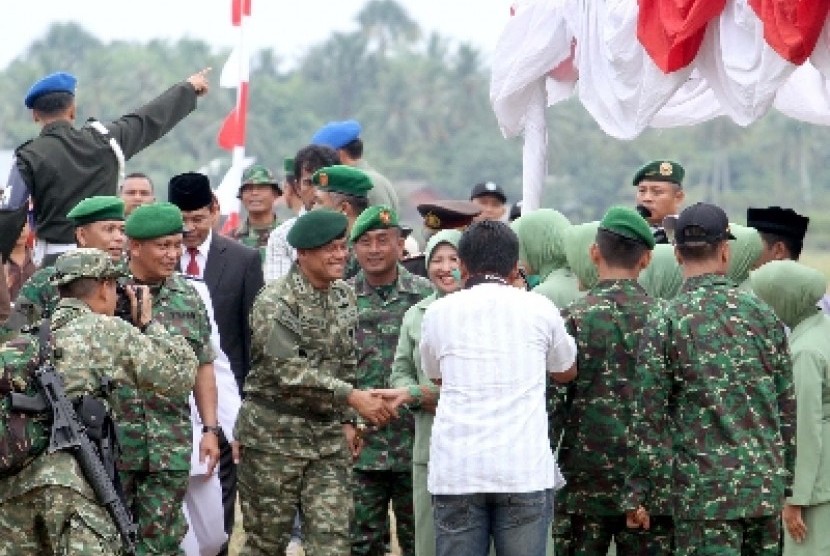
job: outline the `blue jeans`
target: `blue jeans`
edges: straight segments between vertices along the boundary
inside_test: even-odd
[[[436,539],[436,556],[486,556],[489,552],[491,535],[497,556],[545,556],[548,533],[552,517],[553,490],[547,490],[524,493],[495,493],[455,495],[433,495],[433,502]]]

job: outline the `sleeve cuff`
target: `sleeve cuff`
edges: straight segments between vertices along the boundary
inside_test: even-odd
[[[351,393],[354,389],[353,385],[344,382],[334,388],[334,399],[339,402],[346,403],[346,399]]]

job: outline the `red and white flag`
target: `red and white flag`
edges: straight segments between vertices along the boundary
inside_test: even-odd
[[[227,216],[221,232],[228,233],[238,226],[239,220],[240,205],[237,195],[242,173],[246,167],[252,163],[252,159],[245,157],[245,138],[249,85],[249,62],[250,58],[245,41],[245,29],[251,15],[251,0],[231,0],[231,22],[238,32],[238,40],[220,74],[220,87],[236,89],[237,94],[235,106],[224,120],[217,138],[219,146],[232,152],[232,164],[216,191],[219,201],[222,215]]]

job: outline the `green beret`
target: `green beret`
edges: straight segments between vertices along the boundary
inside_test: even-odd
[[[286,175],[293,175],[294,171],[294,158],[285,158],[283,161],[283,170]]]
[[[323,191],[336,192],[350,195],[358,197],[366,197],[368,191],[373,188],[373,184],[369,176],[361,170],[348,165],[335,165],[322,168],[316,171],[312,177],[312,183]]]
[[[62,253],[57,259],[54,266],[54,274],[49,283],[55,286],[68,284],[80,278],[88,278],[101,279],[122,277],[124,273],[121,266],[113,263],[109,254],[101,250],[93,248],[80,248]]]
[[[69,219],[73,220],[76,226],[80,226],[94,222],[101,221],[124,220],[124,210],[125,204],[120,198],[113,196],[93,196],[83,200],[73,207],[67,215]]]
[[[350,239],[353,243],[366,232],[379,229],[386,229],[394,227],[399,227],[399,222],[398,217],[395,211],[389,207],[382,205],[374,205],[364,209],[357,218],[352,226]]]
[[[131,239],[151,239],[181,233],[184,227],[182,213],[177,206],[167,202],[158,202],[140,206],[135,209],[126,220],[125,227],[125,234]]]
[[[348,218],[341,213],[326,209],[316,209],[308,212],[297,218],[287,235],[288,244],[297,249],[314,249],[325,245],[336,239],[344,237],[348,224]]]
[[[635,210],[627,207],[620,206],[616,206],[609,209],[604,216],[599,225],[599,229],[608,231],[626,238],[640,242],[646,245],[649,249],[653,249],[656,243],[652,232],[646,220]]]
[[[677,162],[666,160],[657,160],[648,163],[641,167],[635,174],[631,185],[637,186],[643,180],[669,182],[682,186],[682,182],[685,174],[684,168]]]

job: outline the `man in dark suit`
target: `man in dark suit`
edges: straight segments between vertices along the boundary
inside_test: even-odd
[[[258,251],[211,231],[218,213],[218,208],[207,177],[201,174],[189,172],[175,176],[170,180],[168,192],[169,201],[179,207],[183,214],[184,226],[183,242],[185,249],[180,262],[181,271],[188,275],[203,279],[212,299],[214,316],[219,332],[221,348],[227,355],[240,392],[250,367],[250,349],[251,335],[249,315],[255,297],[264,284],[260,255]],[[236,496],[236,469],[234,451],[222,434],[220,438],[220,468],[219,473],[225,513],[225,528],[230,536],[233,523],[234,503]],[[222,393],[219,391],[219,404],[222,405]]]

